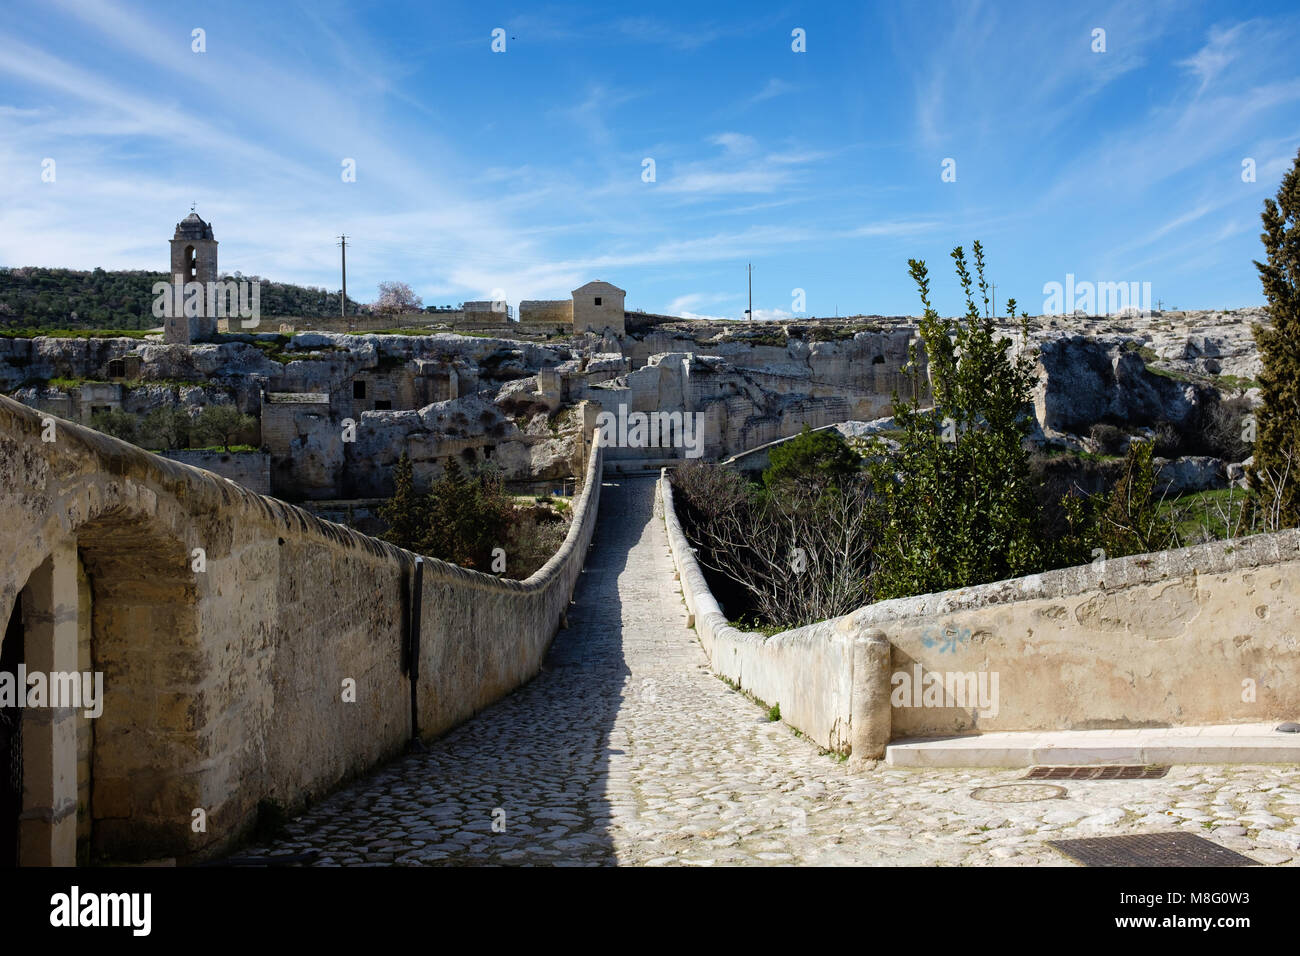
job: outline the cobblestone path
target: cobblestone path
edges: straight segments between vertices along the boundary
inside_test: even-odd
[[[569,614],[570,627],[559,633],[542,673],[531,683],[416,754],[409,755],[330,797],[290,823],[283,840],[240,855],[276,857],[317,851],[316,865],[529,864],[566,865],[634,864],[669,865],[781,864],[1072,865],[1046,843],[1047,839],[1171,830],[1193,832],[1270,865],[1300,862],[1300,767],[1174,767],[1163,780],[1061,782],[1065,797],[1028,802],[982,802],[971,791],[1021,782],[1024,770],[893,770],[883,765],[859,774],[780,723],[769,723],[761,708],[711,675],[684,610],[650,478],[621,478],[604,484],[595,542]]]

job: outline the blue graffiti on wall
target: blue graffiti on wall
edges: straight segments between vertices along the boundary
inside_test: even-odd
[[[923,645],[928,648],[938,647],[940,653],[951,652],[955,654],[959,644],[964,644],[971,638],[971,630],[967,628],[958,628],[951,626],[946,626],[938,629],[937,636],[934,628],[927,628],[923,633],[921,639]]]

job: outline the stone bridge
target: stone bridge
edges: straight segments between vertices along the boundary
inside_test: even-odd
[[[317,863],[614,862],[1049,862],[1041,836],[1177,822],[1273,863],[1300,849],[1300,768],[1175,767],[1167,781],[1082,784],[1049,806],[972,803],[971,789],[1011,783],[1021,771],[911,770],[872,763],[893,737],[917,733],[1181,724],[1291,717],[1300,703],[1295,629],[1300,540],[1295,532],[1111,564],[1102,583],[1082,568],[866,608],[850,616],[770,638],[735,631],[716,607],[679,531],[667,482],[629,475],[602,481],[602,453],[593,454],[568,539],[546,567],[520,583],[425,560],[219,478],[0,398],[0,491],[7,559],[0,574],[0,609],[8,614],[1,672],[21,662],[29,673],[102,672],[103,714],[90,718],[80,706],[6,708],[11,772],[6,807],[21,863],[206,858],[230,851],[272,805],[302,812],[281,841],[246,851],[257,859],[313,857]],[[970,707],[890,713],[889,676],[897,668],[1005,669],[1001,712],[981,725]],[[1241,698],[1243,674],[1259,688],[1250,707]],[[769,721],[760,702],[780,705],[783,721]],[[415,736],[427,742],[398,760]]]
[[[500,579],[416,556],[220,478],[0,397],[0,493],[5,561],[0,568],[0,608],[7,622],[1,671],[52,674],[102,673],[104,709],[97,717],[61,698],[57,707],[5,707],[0,728],[6,768],[4,852],[27,864],[66,864],[81,860],[195,859],[221,851],[250,830],[264,801],[294,809],[401,752],[413,736],[442,733],[534,676],[571,599],[593,530],[600,489],[601,453],[593,454],[569,534],[557,554],[525,582]]]

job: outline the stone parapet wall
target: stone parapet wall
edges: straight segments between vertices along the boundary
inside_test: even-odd
[[[755,632],[743,632],[730,625],[711,592],[675,513],[672,483],[664,469],[659,482],[659,493],[667,532],[683,595],[694,627],[714,672],[767,704],[779,705],[782,719],[810,737],[821,747],[847,753],[852,746],[854,636],[847,632],[815,633],[806,628],[769,637]]]
[[[823,746],[863,758],[878,758],[890,738],[984,732],[1163,727],[1292,720],[1300,713],[1300,531],[1295,530],[1101,562],[991,584],[877,603],[847,615],[769,637],[731,628],[710,592],[673,511],[671,484],[664,475],[661,491],[668,532],[686,601],[714,670],[766,702],[779,704],[783,718]],[[993,697],[960,699],[956,693],[980,686],[981,678]],[[921,690],[937,678],[943,690],[926,702]],[[915,698],[902,698],[903,687],[916,687]]]
[[[79,821],[90,815],[89,850],[103,859],[198,858],[225,850],[250,829],[262,800],[295,809],[400,752],[411,737],[412,693],[408,659],[415,555],[202,471],[0,397],[0,505],[7,517],[1,543],[9,559],[0,571],[0,611],[8,616],[20,591],[42,616],[57,612],[55,629],[29,633],[29,660],[52,640],[54,659],[75,660],[86,630],[76,585],[78,558],[90,583],[91,642],[95,667],[104,673],[104,713],[93,723],[89,802],[69,818],[73,837],[50,841],[61,853],[74,844]],[[576,586],[596,520],[602,459],[599,448],[591,457],[568,535],[558,552],[527,581],[511,581],[425,559],[415,708],[423,737],[443,733],[535,675]],[[71,771],[52,805],[77,806],[77,737],[63,732],[51,745]],[[206,832],[192,828],[194,810],[204,810]]]
[[[998,674],[997,712],[951,706],[894,708],[894,737],[969,732],[1131,728],[1294,720],[1300,712],[1300,531],[1290,530],[1047,572],[1023,578],[875,604],[849,615],[844,625],[855,633],[883,630],[892,645],[892,671]]]

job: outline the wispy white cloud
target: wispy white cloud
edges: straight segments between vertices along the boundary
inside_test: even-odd
[[[1226,29],[1215,27],[1211,29],[1207,43],[1191,57],[1178,61],[1178,65],[1185,68],[1200,80],[1198,94],[1202,92],[1243,52],[1239,43],[1244,30],[1248,28],[1248,23],[1240,23]]]
[[[560,109],[559,113],[584,131],[593,144],[608,149],[615,139],[610,127],[618,107],[639,97],[642,93],[612,88],[602,83],[594,83],[589,86],[582,101],[571,106]]]
[[[734,132],[722,132],[709,137],[709,142],[722,147],[729,153],[734,154],[752,153],[757,147],[757,142],[752,136]]]
[[[724,153],[719,158],[675,163],[661,179],[660,187],[664,192],[712,197],[744,193],[772,193],[782,189],[791,189],[802,179],[801,169],[825,158],[829,154],[819,151],[803,150],[762,153],[754,136],[733,132],[725,132],[711,135],[708,140],[711,144],[722,147]]]
[[[736,27],[720,28],[714,25],[691,25],[679,23],[670,23],[648,16],[622,18],[614,23],[614,28],[624,39],[663,45],[683,51],[693,51],[710,44],[736,31]]]
[[[750,168],[731,170],[701,169],[689,170],[670,179],[662,187],[664,192],[718,195],[740,193],[770,193],[791,184],[795,178],[790,172],[778,168],[755,166]]]
[[[754,105],[795,91],[798,87],[782,79],[774,77],[768,80],[761,90],[747,100],[747,105]]]

